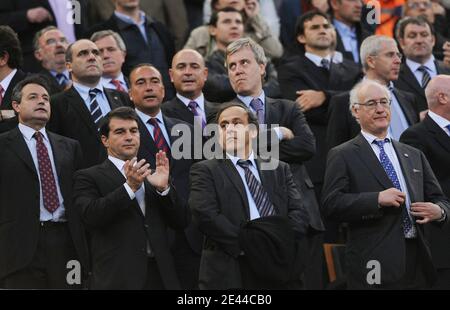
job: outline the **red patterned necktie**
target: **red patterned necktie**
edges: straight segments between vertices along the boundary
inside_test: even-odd
[[[51,163],[48,153],[48,151],[43,141],[43,135],[39,132],[35,132],[34,137],[36,140],[36,146],[40,179],[43,197],[44,206],[49,212],[53,213],[59,206],[59,200],[57,192],[56,184]]]
[[[167,142],[166,142],[160,127],[156,118],[150,118],[148,122],[153,126],[153,137],[155,144],[158,149],[163,151],[168,155],[169,155],[170,149],[168,146]]]
[[[117,91],[126,92],[126,91],[121,84],[119,80],[115,79],[112,79],[110,82],[115,86]]]

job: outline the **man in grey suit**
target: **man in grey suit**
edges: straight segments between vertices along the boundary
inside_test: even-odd
[[[433,226],[446,224],[450,205],[446,199],[432,170],[423,153],[416,149],[393,140],[388,130],[391,116],[390,106],[391,100],[389,90],[375,81],[365,80],[354,87],[350,95],[351,112],[361,125],[361,133],[353,139],[332,149],[328,156],[323,195],[323,211],[325,216],[341,222],[348,222],[349,237],[346,249],[348,287],[354,289],[416,289],[429,287],[435,280],[436,276],[428,245],[424,239],[423,224],[433,222]]]

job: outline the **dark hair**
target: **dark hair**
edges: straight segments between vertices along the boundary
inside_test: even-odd
[[[248,118],[248,124],[254,124],[258,130],[259,126],[258,119],[256,115],[244,104],[240,102],[234,101],[230,101],[232,102],[226,102],[220,105],[218,110],[217,111],[215,121],[218,124],[220,116],[225,110],[230,108],[233,107],[238,107],[244,109],[247,114]]]
[[[41,86],[47,90],[48,94],[50,88],[45,77],[44,77],[39,74],[34,74],[27,77],[23,80],[16,84],[14,88],[13,89],[11,97],[11,101],[14,101],[20,104],[20,103],[22,99],[22,91],[25,86],[29,84],[36,84]]]
[[[428,25],[432,35],[434,35],[434,28],[432,24],[423,16],[418,16],[416,17],[405,17],[398,21],[398,22],[395,29],[395,35],[397,40],[402,39],[404,38],[405,32],[406,27],[411,24],[422,26]]]
[[[120,107],[111,111],[102,119],[100,129],[100,135],[108,137],[110,129],[109,125],[112,118],[117,118],[123,120],[132,120],[136,121],[137,124],[139,124],[138,120],[138,116],[135,111],[135,110],[130,107]]]
[[[4,57],[7,53],[10,56],[7,63],[10,68],[15,69],[21,66],[23,61],[21,45],[17,35],[11,27],[7,26],[0,26],[0,57]]]
[[[217,26],[217,24],[220,12],[235,12],[240,14],[242,18],[242,20],[244,20],[244,16],[243,16],[241,11],[239,11],[232,7],[226,7],[220,10],[212,12],[211,17],[209,23],[210,26]]]
[[[300,35],[303,35],[305,30],[304,25],[307,21],[311,20],[316,16],[321,16],[323,17],[331,23],[329,17],[325,14],[317,10],[312,10],[305,13],[298,17],[296,22],[295,29],[295,33],[296,37]]]

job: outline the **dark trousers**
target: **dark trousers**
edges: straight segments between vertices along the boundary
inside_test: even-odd
[[[200,262],[201,255],[194,252],[189,244],[184,231],[176,231],[175,234],[175,240],[172,247],[172,255],[173,253],[175,267],[180,281],[181,288],[183,289],[194,290],[199,289],[198,285]]]
[[[144,290],[164,290],[165,288],[155,258],[150,258],[148,259],[147,270],[147,279],[146,283],[144,287]]]
[[[69,285],[66,279],[68,273],[67,264],[70,260],[77,260],[77,255],[72,240],[67,223],[63,223],[43,222],[40,227],[37,249],[31,262],[28,266],[9,275],[4,280],[4,287],[8,289],[71,289],[80,288],[80,285]]]
[[[308,235],[306,238],[308,245],[308,260],[305,267],[304,276],[304,288],[308,290],[320,290],[324,288],[324,263],[323,265],[324,259],[323,243],[324,233],[316,233],[318,234]]]
[[[432,289],[439,290],[450,290],[450,269],[448,268],[438,268],[437,271],[437,279],[433,286],[432,285]]]

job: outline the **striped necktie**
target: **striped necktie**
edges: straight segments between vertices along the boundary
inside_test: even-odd
[[[60,73],[59,73],[57,74],[56,75],[56,79],[60,87],[65,88],[67,84],[68,80],[64,74]]]
[[[427,85],[431,79],[431,77],[427,69],[427,67],[422,65],[417,70],[421,72],[422,74],[422,79],[421,84],[422,88],[426,88]]]
[[[117,91],[126,92],[126,91],[122,85],[121,85],[120,81],[116,79],[113,79],[109,82],[112,83],[114,85]]]
[[[90,89],[89,92],[89,99],[90,101],[89,106],[91,115],[94,122],[97,126],[98,128],[100,122],[103,117],[103,115],[99,105],[96,98],[97,94],[101,93],[101,91],[97,89]]]
[[[153,126],[153,139],[156,146],[158,150],[161,150],[165,152],[169,159],[170,149],[164,137],[161,129],[156,118],[151,118],[147,121]]]

